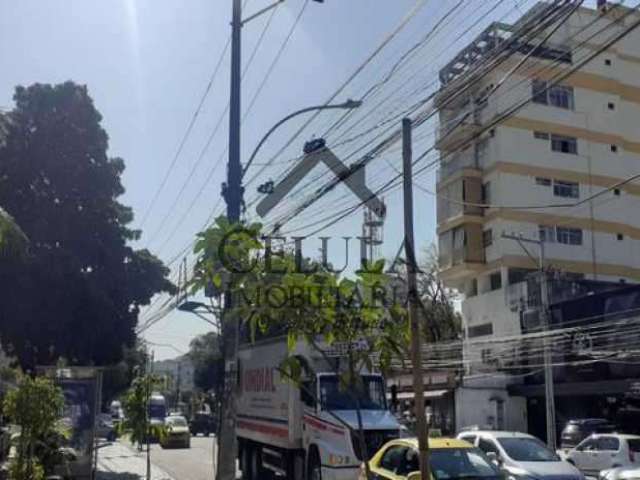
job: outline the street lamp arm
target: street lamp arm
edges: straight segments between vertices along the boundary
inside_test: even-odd
[[[278,6],[286,0],[276,0],[274,3],[264,8],[248,17],[241,21],[241,25],[243,26],[247,23],[256,18],[269,11]]]
[[[308,107],[292,113],[282,119],[278,122],[265,134],[256,147],[242,171],[242,178],[243,178],[251,165],[257,154],[268,138],[283,124],[295,117],[312,111],[335,109],[354,109],[360,107],[363,103],[360,101],[352,100],[348,100],[342,104],[330,105],[323,105]]]

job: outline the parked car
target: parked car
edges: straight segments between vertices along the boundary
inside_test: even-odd
[[[429,438],[430,464],[433,480],[472,478],[474,480],[502,480],[503,474],[482,452],[465,441],[443,438]],[[403,438],[388,442],[373,456],[369,463],[371,471],[376,479],[383,480],[420,480],[417,438]],[[363,465],[360,471],[359,480],[366,480],[366,473]]]
[[[574,466],[563,460],[559,457],[537,438],[527,434],[518,432],[496,431],[469,431],[458,434],[458,438],[476,446],[494,461],[496,465],[510,476],[517,478],[534,478],[540,480],[561,478],[566,479],[584,480],[583,474]]]
[[[578,446],[567,453],[567,460],[573,464],[587,475],[596,476],[603,470],[611,469],[620,467],[633,466],[640,467],[640,436],[620,434],[592,434],[590,437],[582,441]]]
[[[614,424],[607,420],[602,418],[586,418],[584,419],[577,419],[569,420],[562,431],[561,436],[561,449],[570,449],[575,447],[586,438],[595,433],[613,433],[616,429]]]
[[[191,433],[195,436],[200,433],[206,436],[212,433],[215,433],[217,429],[215,418],[213,415],[207,412],[197,412],[193,417],[189,425]]]
[[[604,470],[600,471],[599,480],[636,480],[640,479],[640,467],[619,467],[617,468]]]
[[[173,446],[180,446],[184,448],[190,448],[191,433],[190,433],[188,424],[186,418],[182,416],[170,416],[165,418],[165,434],[160,437],[160,443],[161,447],[165,448]]]

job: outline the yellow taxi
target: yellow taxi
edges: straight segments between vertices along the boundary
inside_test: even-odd
[[[503,475],[484,453],[470,444],[462,440],[443,438],[429,438],[430,462],[432,480],[503,480]],[[401,438],[387,443],[372,457],[369,463],[372,476],[372,480],[420,480],[418,453],[418,443],[416,438]],[[366,480],[364,465],[361,466],[359,480]]]

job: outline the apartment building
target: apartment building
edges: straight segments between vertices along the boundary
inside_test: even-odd
[[[501,238],[505,232],[545,241],[546,264],[566,277],[601,282],[631,283],[640,281],[640,182],[624,181],[640,171],[640,28],[627,32],[640,18],[638,13],[620,5],[600,2],[597,9],[580,7],[567,18],[533,37],[523,34],[550,16],[550,3],[541,2],[514,24],[493,24],[465,48],[440,72],[441,88],[435,100],[441,112],[437,144],[441,157],[437,186],[437,215],[440,264],[444,281],[464,294],[462,309],[465,327],[467,375],[456,397],[457,427],[491,424],[499,428],[527,428],[525,399],[508,396],[508,386],[520,380],[501,369],[514,355],[498,355],[491,369],[482,368],[489,351],[473,349],[475,340],[520,334],[528,316],[529,297],[527,275],[536,270],[537,246],[529,244],[527,253],[517,241]],[[616,36],[622,37],[608,47]]]

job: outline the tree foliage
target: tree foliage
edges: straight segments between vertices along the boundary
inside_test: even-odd
[[[127,244],[141,234],[129,226],[133,219],[132,210],[116,200],[125,192],[120,179],[125,167],[122,159],[108,157],[108,137],[101,125],[101,117],[85,87],[68,82],[58,85],[35,84],[27,88],[17,87],[14,95],[15,107],[6,117],[4,124],[5,139],[0,143],[0,203],[15,220],[29,240],[28,256],[19,262],[12,258],[1,260],[0,279],[4,301],[0,302],[0,327],[4,347],[29,369],[36,364],[50,364],[63,355],[73,364],[111,364],[121,359],[124,346],[133,346],[138,313],[141,306],[148,304],[154,294],[163,291],[173,292],[174,287],[166,278],[169,271],[160,261],[146,250],[135,250]]]
[[[426,342],[438,342],[459,339],[462,333],[461,326],[461,317],[454,307],[453,301],[456,293],[445,287],[440,277],[440,271],[437,258],[437,250],[432,246],[424,251],[420,260],[416,274],[417,280],[418,310],[420,315],[421,329]],[[401,297],[406,298],[407,284],[407,269],[405,260],[399,259],[393,266],[392,281],[402,293]]]
[[[26,236],[8,213],[4,209],[0,207],[0,262],[4,259],[11,257],[20,257],[24,255],[28,241]]]
[[[150,374],[146,374],[135,378],[125,396],[122,404],[125,415],[125,420],[119,425],[119,433],[128,433],[132,444],[138,444],[138,449],[142,449],[142,445],[146,442],[148,436],[155,438],[161,438],[165,433],[163,428],[159,426],[151,425],[148,418],[149,399],[154,387],[161,385],[160,379]]]
[[[221,347],[218,334],[214,332],[210,332],[198,336],[191,340],[190,347],[188,355],[194,367],[194,382],[195,386],[204,392],[213,391],[217,394],[220,394],[224,378],[224,363],[222,357]]]
[[[51,438],[58,435],[59,429],[57,424],[64,404],[64,397],[60,388],[54,385],[51,380],[41,377],[33,378],[26,376],[21,378],[17,388],[8,392],[4,400],[4,413],[11,422],[20,426],[20,434],[16,449],[16,455],[10,467],[11,478],[17,480],[36,480],[44,478],[45,470],[52,466],[50,462],[52,457]],[[57,445],[53,441],[53,451]]]

